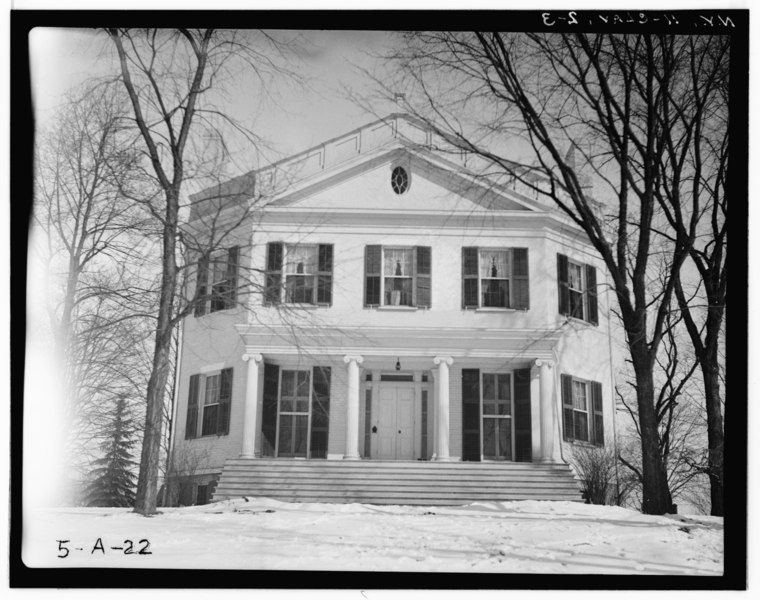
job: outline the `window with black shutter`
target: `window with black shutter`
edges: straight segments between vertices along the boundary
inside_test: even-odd
[[[333,275],[333,244],[284,244],[277,242],[268,243],[267,256],[266,285],[264,295],[264,305],[274,305],[282,303],[291,304],[332,305]]]
[[[462,305],[464,309],[491,308],[517,309],[524,310],[529,309],[529,281],[528,248],[494,248],[462,247]]]
[[[404,306],[422,308],[430,308],[432,304],[431,295],[432,259],[430,247],[387,247],[371,245],[365,247],[365,272],[364,307],[391,306]]]
[[[238,282],[239,258],[239,247],[232,247],[225,250],[221,250],[208,255],[201,256],[198,262],[196,290],[194,313],[196,317],[217,311],[230,309],[236,306]]]
[[[560,314],[572,317],[586,321],[594,325],[598,325],[598,308],[596,271],[595,267],[570,260],[565,255],[557,254],[559,310]]]
[[[218,373],[205,375],[195,374],[190,377],[187,418],[186,422],[185,439],[191,439],[199,436],[224,435],[229,434],[229,425],[232,395],[232,386],[233,368],[227,368]]]
[[[563,438],[567,441],[574,441],[590,443],[600,446],[604,446],[604,433],[602,388],[600,382],[582,380],[563,373],[561,377],[561,389],[563,409]]]

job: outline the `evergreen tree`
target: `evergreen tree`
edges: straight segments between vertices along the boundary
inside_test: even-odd
[[[104,440],[100,447],[104,456],[94,461],[91,473],[91,481],[87,487],[85,503],[88,506],[103,506],[134,507],[136,479],[134,469],[137,464],[132,458],[131,448],[135,445],[133,420],[129,417],[127,404],[125,396],[119,396],[110,412],[102,433]]]

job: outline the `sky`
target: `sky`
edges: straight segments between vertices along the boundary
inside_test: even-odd
[[[297,86],[281,77],[273,83],[273,97],[262,96],[251,77],[234,83],[230,91],[235,95],[224,107],[242,121],[253,120],[253,130],[272,146],[272,160],[298,152],[374,120],[375,116],[370,114],[347,97],[345,87],[360,95],[370,91],[371,81],[360,69],[382,72],[382,61],[378,61],[371,55],[382,53],[392,42],[392,33],[368,31],[316,31],[290,32],[299,36],[303,51],[299,61],[292,63],[306,79],[306,86]],[[107,55],[108,41],[104,35],[93,31],[56,28],[36,28],[30,36],[33,99],[38,120],[43,124],[50,122],[67,89],[78,86],[89,77],[107,74],[112,67]],[[375,102],[375,110],[381,115],[394,111],[393,104]]]

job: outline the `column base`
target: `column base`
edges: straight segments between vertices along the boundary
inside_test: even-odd
[[[343,456],[343,460],[361,460],[361,456],[358,454],[354,455],[345,455]]]
[[[433,459],[431,459],[435,462],[456,462],[456,459],[451,457],[436,457]]]

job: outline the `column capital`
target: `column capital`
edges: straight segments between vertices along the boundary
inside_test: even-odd
[[[453,358],[448,356],[437,356],[433,358],[433,361],[435,365],[440,365],[444,363],[448,366],[450,366],[453,362]]]
[[[356,362],[358,366],[359,365],[362,364],[364,360],[363,356],[359,355],[347,355],[343,357],[344,363],[348,364],[351,362]]]
[[[536,359],[532,362],[531,366],[540,367],[544,366],[548,368],[552,368],[554,366],[554,362],[550,360],[544,359]]]
[[[242,355],[242,359],[247,362],[251,360],[253,360],[255,364],[256,363],[261,362],[263,359],[263,355],[259,353],[246,353]]]

